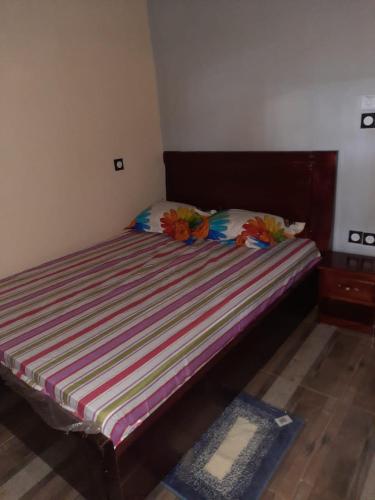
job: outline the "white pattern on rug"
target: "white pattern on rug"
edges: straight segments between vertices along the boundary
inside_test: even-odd
[[[238,417],[217,450],[203,468],[217,479],[221,481],[230,471],[234,463],[239,457],[241,453],[247,446],[257,431],[258,427],[244,417]]]

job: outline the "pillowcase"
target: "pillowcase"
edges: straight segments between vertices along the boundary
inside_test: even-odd
[[[266,248],[272,246],[296,235],[302,232],[306,223],[296,222],[290,222],[278,216],[262,213],[236,209],[225,210],[218,212],[209,219],[209,232],[207,238],[215,240],[226,241],[230,243],[234,243],[238,246],[246,246],[250,248]]]
[[[194,206],[176,202],[162,201],[153,204],[138,214],[128,227],[138,231],[164,233],[176,240],[190,244],[199,239],[204,239],[208,236],[209,226],[208,219],[211,214],[200,210]]]

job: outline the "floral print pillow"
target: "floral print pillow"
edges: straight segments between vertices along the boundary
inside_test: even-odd
[[[183,241],[189,245],[198,239],[204,239],[208,236],[209,228],[208,218],[212,214],[201,211],[194,206],[175,202],[161,201],[152,205],[140,213],[131,223],[128,227],[139,231],[163,233],[179,241]]]
[[[254,212],[243,210],[233,209],[219,212],[209,218],[209,230],[207,238],[232,243],[238,246],[246,246],[250,248],[267,248],[294,236],[302,232],[306,223],[296,222],[290,223],[281,217],[268,214]]]

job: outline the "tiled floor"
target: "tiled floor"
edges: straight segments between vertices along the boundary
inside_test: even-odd
[[[284,408],[303,417],[305,421],[305,427],[263,495],[263,500],[375,500],[375,347],[368,336],[324,325],[312,326],[310,317],[300,326],[267,364],[246,387],[246,391],[276,406]],[[77,499],[81,497],[39,457],[35,455],[4,426],[0,423],[0,499]],[[14,405],[20,404],[17,397],[8,394],[7,400],[1,399],[0,422],[6,422],[6,415]],[[175,496],[159,486],[148,498],[155,500],[173,500]],[[51,443],[51,454],[58,444]],[[48,455],[48,445],[43,453]]]

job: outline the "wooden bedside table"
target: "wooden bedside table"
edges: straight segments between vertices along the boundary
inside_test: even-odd
[[[337,252],[328,252],[319,265],[319,315],[320,321],[361,331],[366,333],[375,334],[375,258],[366,256]]]

